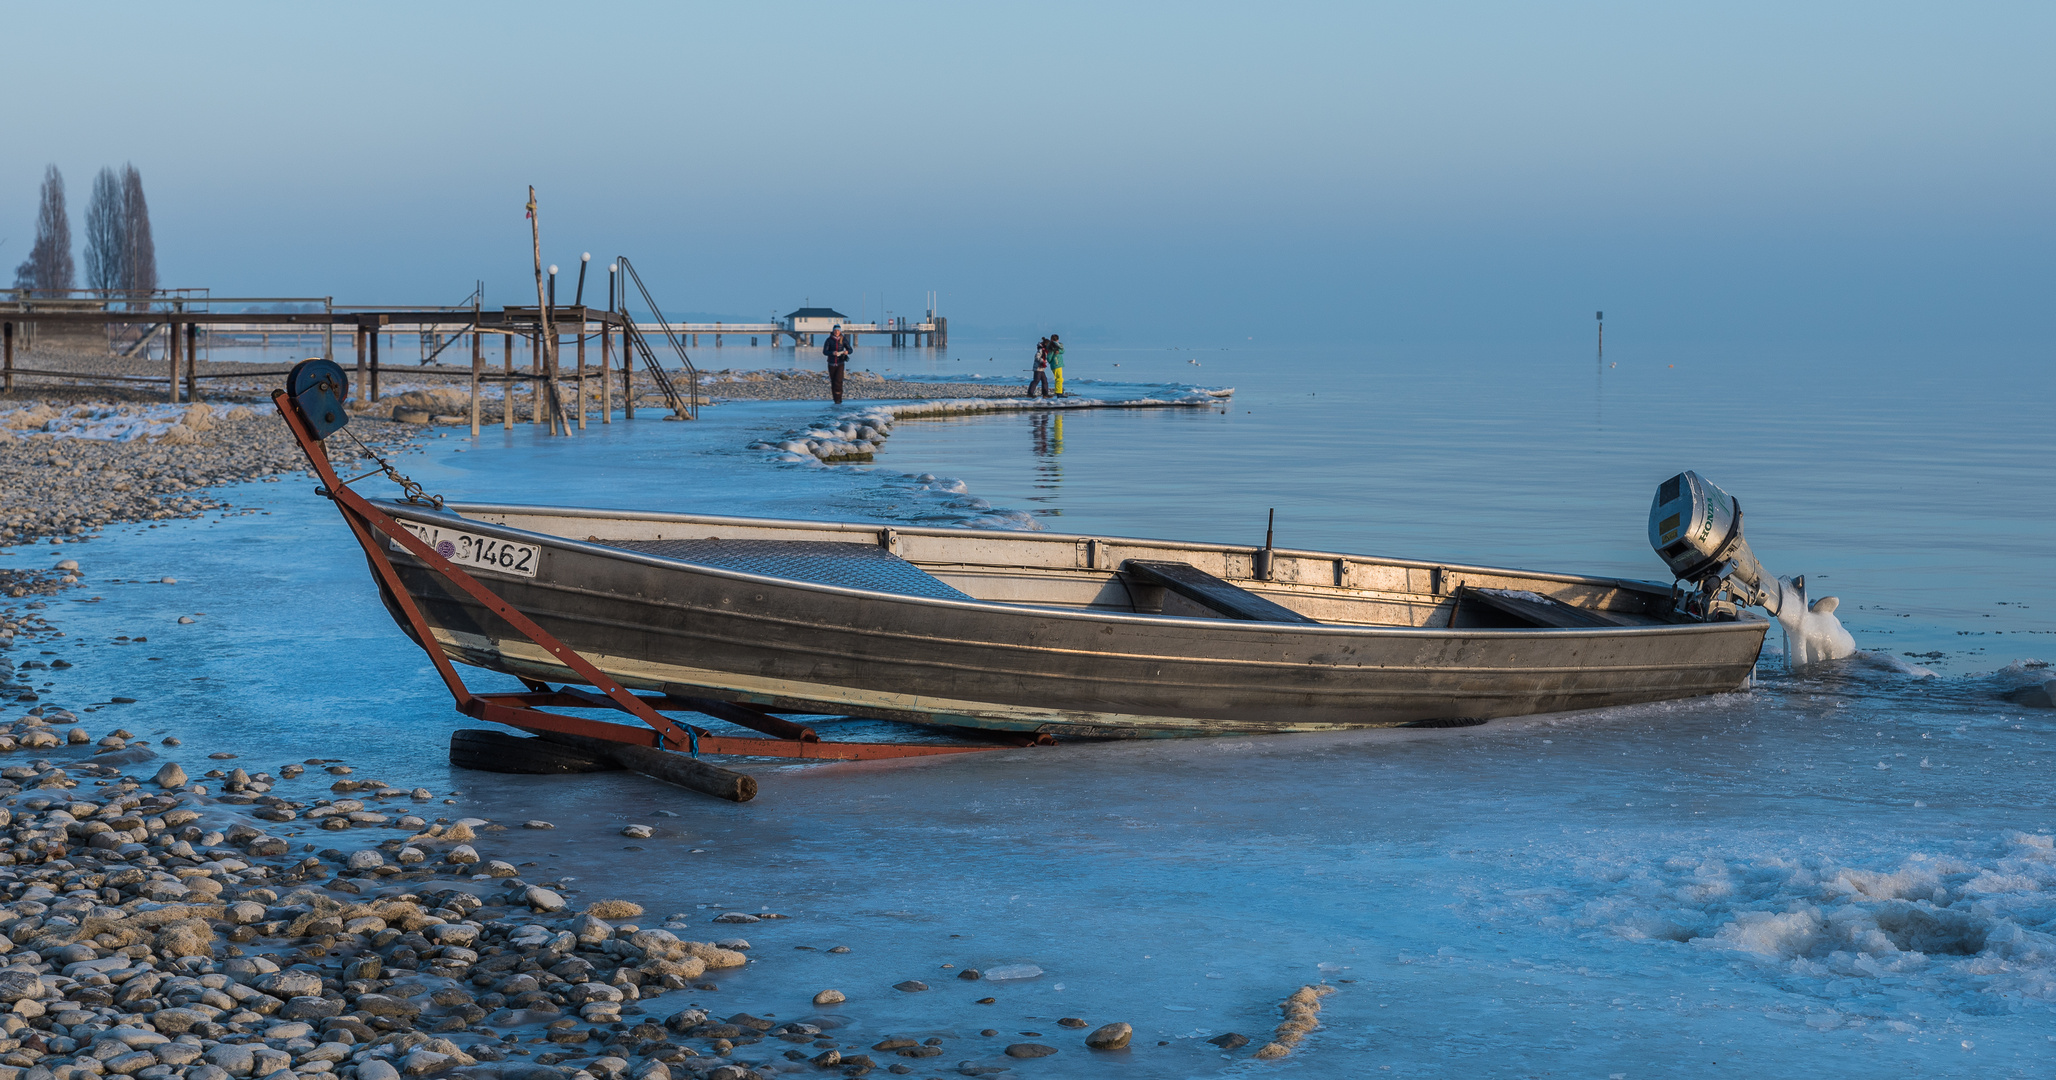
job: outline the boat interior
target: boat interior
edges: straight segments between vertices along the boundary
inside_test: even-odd
[[[1338,553],[1141,539],[523,506],[448,504],[444,510],[474,521],[670,561],[901,595],[1112,613],[1326,625],[1514,629],[1584,629],[1666,625],[1687,620],[1675,614],[1670,588],[1659,583],[1380,558]]]

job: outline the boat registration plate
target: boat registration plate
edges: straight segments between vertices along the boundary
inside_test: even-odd
[[[536,577],[541,551],[537,546],[506,541],[401,519],[400,524],[443,557],[461,566],[474,567],[526,577]],[[389,544],[395,551],[404,549],[398,540],[389,538]]]

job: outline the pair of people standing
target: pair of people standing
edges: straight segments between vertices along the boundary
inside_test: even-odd
[[[843,335],[842,326],[835,325],[823,345],[823,353],[826,358],[829,379],[834,403],[840,405],[843,401],[845,367],[852,350],[849,340]]]
[[[1036,350],[1033,375],[1029,389],[1029,396],[1060,396],[1064,395],[1063,350],[1058,335],[1052,334],[1040,341]],[[1052,374],[1054,388],[1052,393]]]

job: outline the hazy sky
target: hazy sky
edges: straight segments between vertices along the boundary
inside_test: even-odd
[[[342,302],[454,302],[483,277],[492,303],[533,301],[524,186],[540,189],[546,261],[630,255],[668,310],[760,319],[810,300],[854,314],[915,313],[931,288],[960,336],[1066,329],[1075,337],[1170,343],[1326,339],[1584,340],[1599,307],[1615,333],[1655,340],[2045,340],[2051,335],[2056,6],[2041,4],[1126,4],[458,4],[87,5],[4,3],[6,108],[0,115],[0,265],[26,256],[40,171],[54,161],[68,178],[76,236],[94,170],[134,161],[150,197],[163,281],[237,295],[335,295]]]

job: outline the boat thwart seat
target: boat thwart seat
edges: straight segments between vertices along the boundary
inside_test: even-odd
[[[1319,624],[1317,621],[1188,564],[1180,562],[1128,559],[1121,564],[1122,571],[1141,583],[1162,587],[1228,618],[1241,620],[1309,624]]]
[[[1465,586],[1458,590],[1458,608],[1469,606],[1474,613],[1482,607],[1491,614],[1482,620],[1473,617],[1471,621],[1483,626],[1527,627],[1561,629],[1614,628],[1629,624],[1624,621],[1609,617],[1603,613],[1576,607],[1532,591],[1480,588]]]

